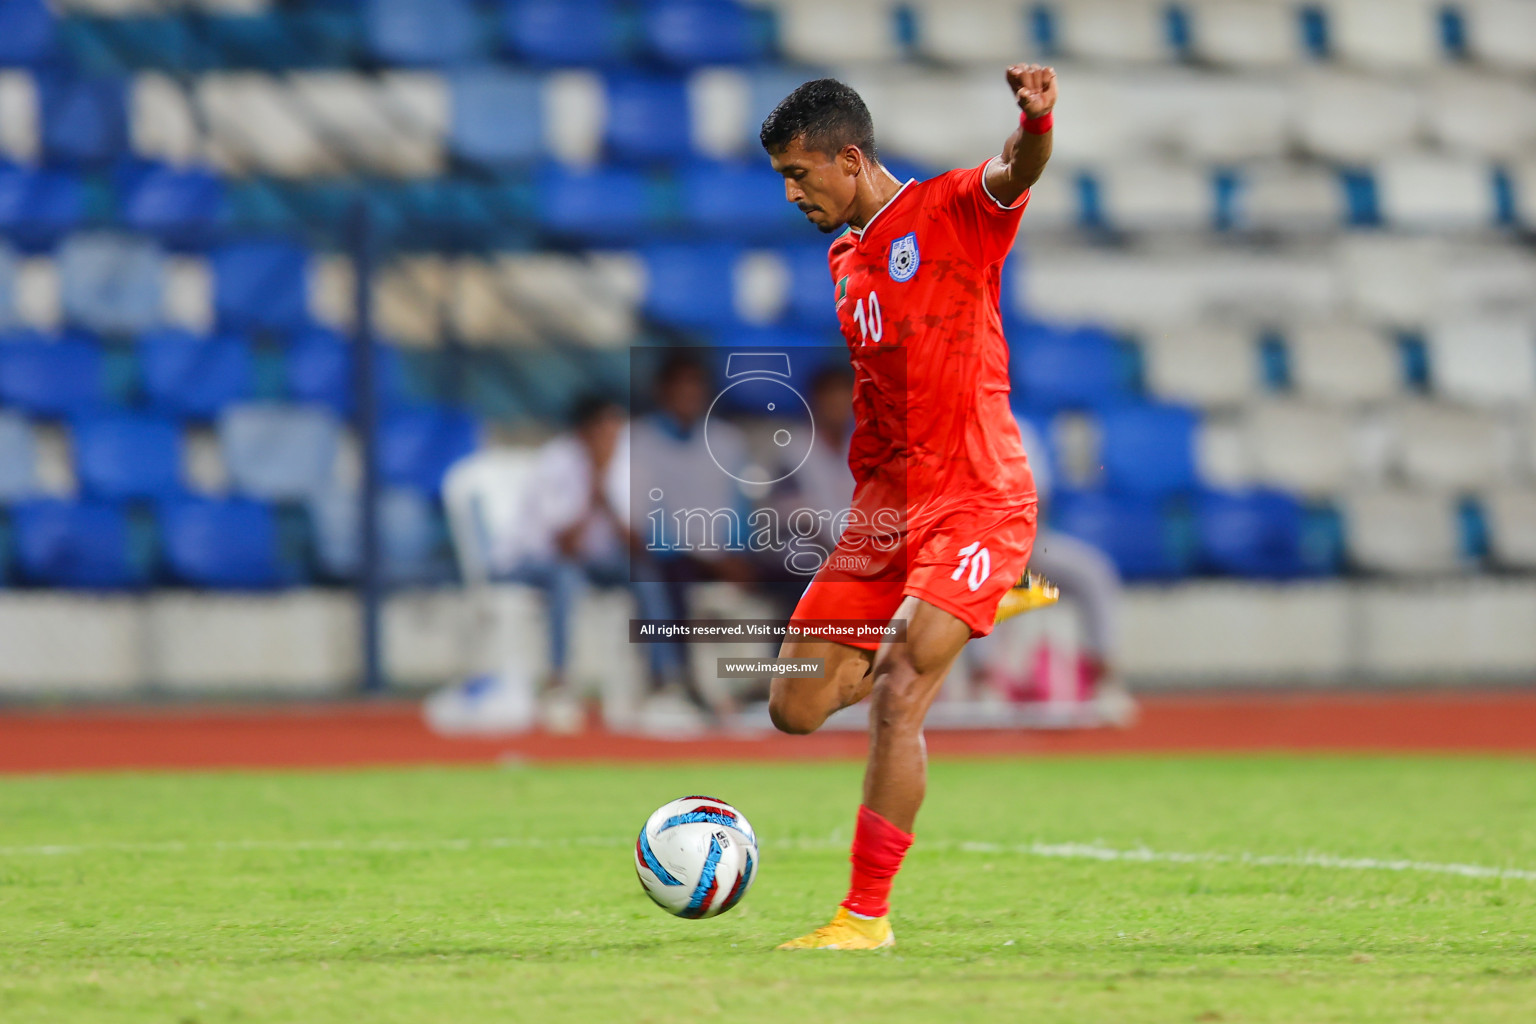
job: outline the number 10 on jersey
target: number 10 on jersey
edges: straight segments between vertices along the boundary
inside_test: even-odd
[[[870,342],[879,343],[883,333],[883,325],[877,293],[871,292],[866,299],[862,298],[857,300],[853,316],[861,334],[861,344]]]

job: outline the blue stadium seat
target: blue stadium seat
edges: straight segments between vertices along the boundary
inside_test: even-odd
[[[1121,494],[1158,496],[1192,491],[1197,485],[1194,452],[1194,439],[1199,417],[1190,410],[1176,406],[1147,404],[1114,408],[1101,413],[1099,420],[1101,435],[1100,459],[1107,488]]]
[[[642,27],[646,43],[651,52],[663,60],[679,66],[738,63],[752,60],[763,55],[764,40],[750,11],[734,0],[651,0],[644,9]]]
[[[53,55],[56,35],[55,18],[43,0],[8,0],[0,5],[0,66],[24,66],[42,63]]]
[[[780,252],[789,272],[790,287],[785,310],[785,318],[795,324],[820,331],[834,332],[839,329],[835,302],[834,287],[828,262],[827,245],[815,242],[784,249]]]
[[[691,119],[686,83],[682,78],[617,73],[608,80],[608,108],[605,138],[610,154],[618,159],[643,162],[676,161],[688,157],[691,151]]]
[[[300,68],[336,68],[356,63],[361,49],[362,27],[354,9],[292,9],[293,5],[285,5],[286,9],[229,16],[210,15],[197,20],[199,38],[212,53],[215,65],[231,68],[251,68],[275,71]]]
[[[255,389],[255,368],[253,354],[247,340],[237,335],[225,335],[203,338],[185,330],[172,328],[153,332],[140,337],[138,349],[145,394],[152,408],[168,415],[211,420],[228,405],[251,397]]]
[[[151,329],[161,322],[165,268],[163,254],[151,240],[123,235],[94,233],[72,236],[60,246],[56,259],[62,290],[62,307],[66,322],[103,334],[131,334]]]
[[[49,248],[83,221],[86,207],[86,191],[78,175],[64,170],[35,170],[0,164],[0,233],[23,249],[36,250]]]
[[[747,241],[778,241],[804,231],[808,226],[799,210],[786,200],[783,179],[761,161],[745,164],[700,161],[688,165],[679,176],[683,217],[689,226],[703,235]]]
[[[123,155],[128,150],[127,82],[120,78],[74,78],[56,74],[40,75],[39,98],[42,156],[49,163],[101,164]]]
[[[37,486],[37,459],[36,442],[32,426],[24,417],[0,409],[0,502],[15,502],[32,496]]]
[[[505,42],[513,54],[531,62],[546,64],[608,64],[624,58],[627,46],[616,4],[609,0],[507,0],[502,25]]]
[[[790,348],[817,349],[812,358],[818,358],[824,353],[832,355],[847,363],[846,344],[839,335],[791,327],[734,325],[717,330],[709,340],[722,347],[751,349],[758,348],[774,351]],[[795,366],[797,374],[800,368]]]
[[[479,47],[479,20],[474,6],[466,0],[367,0],[363,16],[369,49],[375,58],[388,65],[446,65],[464,62],[475,56]]]
[[[644,312],[658,321],[679,327],[715,327],[737,323],[733,297],[733,269],[740,250],[727,245],[655,245],[641,251],[647,274],[647,293],[642,305]]]
[[[1241,576],[1284,579],[1305,575],[1310,571],[1303,552],[1306,513],[1292,496],[1274,491],[1254,491],[1241,494],[1207,493],[1200,496],[1195,506],[1195,518],[1203,564],[1211,571]]]
[[[238,589],[272,588],[300,581],[301,567],[282,558],[277,519],[269,506],[244,499],[185,499],[168,503],[159,511],[165,559],[172,576],[182,583],[200,587]]]
[[[66,417],[99,409],[108,403],[107,383],[102,353],[96,345],[73,337],[52,341],[34,332],[23,332],[0,341],[0,403],[16,407],[35,415],[50,417]]]
[[[212,263],[215,280],[215,311],[220,328],[231,330],[265,330],[293,331],[309,326],[310,320],[307,305],[306,251],[297,245],[278,241],[245,241],[226,244],[212,252]]]
[[[539,176],[535,212],[542,228],[561,237],[594,242],[624,241],[642,235],[660,219],[654,211],[650,188],[644,176],[630,169],[603,167],[588,172],[549,166]]]
[[[296,402],[323,405],[343,417],[350,416],[355,408],[353,344],[330,330],[313,329],[300,333],[289,345],[285,360],[286,392]],[[375,391],[378,403],[385,408],[401,405],[406,401],[405,367],[397,349],[389,345],[375,344]]]
[[[471,163],[495,167],[523,164],[537,160],[544,153],[544,124],[540,81],[532,75],[493,68],[476,68],[457,72],[449,79],[452,101],[449,147],[456,156]]]
[[[214,172],[198,169],[179,169],[155,163],[135,163],[128,172],[118,174],[115,181],[120,222],[125,226],[152,236],[177,249],[201,249],[212,243],[221,226],[225,208],[225,185]]]
[[[1122,399],[1129,392],[1124,382],[1118,345],[1109,334],[1096,328],[1063,329],[1037,321],[1009,328],[1010,372],[1017,401],[1041,410],[1092,407]]]
[[[153,68],[173,73],[206,70],[215,59],[194,35],[186,18],[145,12],[138,16],[66,17],[59,23],[59,48],[68,54],[76,71],[92,74],[117,74],[131,70]],[[139,11],[144,12],[144,5],[138,4]]]
[[[381,494],[378,509],[379,539],[386,581],[395,584],[443,582],[454,574],[445,521],[441,512],[427,496],[411,489],[389,488]],[[309,503],[309,514],[314,525],[318,560],[322,572],[334,580],[356,579],[361,561],[360,499],[353,493],[336,490]]]
[[[151,582],[152,562],[135,546],[128,516],[120,506],[111,503],[75,502],[47,499],[19,504],[12,512],[16,554],[16,564],[22,578],[37,584],[63,587],[112,589],[142,586]]]
[[[434,496],[439,493],[444,475],[454,462],[476,450],[479,443],[479,426],[472,416],[462,411],[443,408],[429,408],[393,412],[382,419],[378,439],[380,477],[386,485],[414,489]]]
[[[102,500],[157,499],[171,497],[181,491],[182,441],[180,430],[173,420],[153,415],[132,413],[112,413],[76,419],[73,426],[73,442],[77,477],[82,493],[88,497]]]
[[[332,484],[342,431],[336,417],[323,407],[265,403],[249,403],[226,408],[218,421],[219,446],[234,489],[245,496],[270,501],[299,501],[322,493]]]
[[[1063,532],[1093,544],[1106,552],[1126,579],[1175,579],[1189,575],[1192,568],[1192,554],[1180,541],[1177,529],[1156,500],[1146,497],[1059,491],[1053,500],[1052,525]]]

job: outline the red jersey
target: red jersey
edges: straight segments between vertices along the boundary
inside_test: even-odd
[[[852,506],[864,523],[890,521],[875,510],[903,510],[907,529],[921,528],[957,508],[1004,510],[1034,503],[1034,483],[1009,402],[1008,352],[999,311],[1001,265],[1012,246],[1028,194],[1006,208],[985,189],[984,165],[906,184],[860,231],[849,227],[830,247],[829,260],[840,327],[848,343],[855,375],[854,408],[856,422],[848,461],[857,485]],[[857,519],[847,527],[852,533],[879,534],[880,527],[863,527]]]

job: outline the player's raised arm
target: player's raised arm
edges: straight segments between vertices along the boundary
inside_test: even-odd
[[[1012,206],[1039,178],[1052,152],[1052,110],[1057,98],[1056,74],[1053,68],[1030,64],[1009,66],[1006,73],[1008,83],[1022,112],[1020,125],[1007,140],[1000,155],[985,170],[985,183],[990,194],[1005,206]]]

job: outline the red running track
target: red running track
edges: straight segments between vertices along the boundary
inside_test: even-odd
[[[593,731],[574,736],[528,734],[489,739],[449,739],[434,735],[423,724],[416,704],[356,704],[267,708],[122,709],[0,713],[0,772],[52,772],[102,770],[279,767],[283,768],[544,761],[773,760],[863,758],[865,735],[833,732],[797,738],[773,733],[664,740]],[[1025,731],[930,731],[929,750],[937,756],[1069,755],[1257,751],[1536,753],[1536,693],[1436,693],[1385,695],[1158,696],[1143,698],[1138,723],[1132,728],[1057,732]]]

